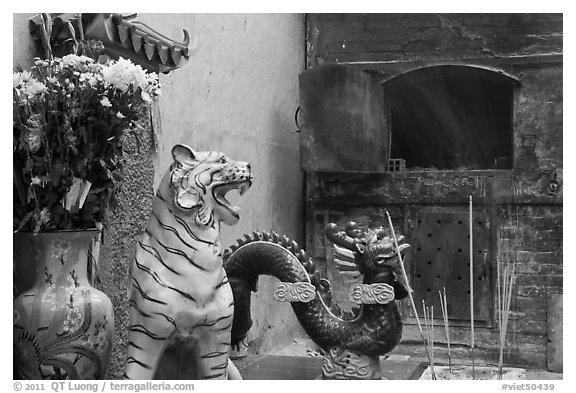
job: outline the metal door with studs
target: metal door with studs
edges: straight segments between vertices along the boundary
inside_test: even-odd
[[[464,210],[452,211],[422,211],[418,213],[410,237],[412,247],[409,265],[410,281],[419,316],[423,316],[422,307],[422,299],[429,306],[434,306],[435,317],[441,318],[441,310],[438,292],[446,289],[449,319],[453,320],[470,321],[470,269],[469,220],[469,212]],[[490,306],[489,225],[486,215],[481,212],[473,212],[473,246],[474,312],[474,320],[490,322]]]

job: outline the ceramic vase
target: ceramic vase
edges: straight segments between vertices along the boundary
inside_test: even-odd
[[[13,302],[14,319],[13,326],[14,360],[15,377],[23,379],[103,379],[106,373],[112,345],[114,324],[112,304],[109,298],[102,292],[92,287],[88,281],[87,272],[88,253],[91,242],[98,234],[98,230],[83,230],[79,231],[61,231],[41,233],[34,235],[30,233],[18,233],[14,235],[14,243],[30,244],[28,251],[19,254],[35,260],[20,261],[24,266],[36,266],[36,279],[33,286],[19,295]]]

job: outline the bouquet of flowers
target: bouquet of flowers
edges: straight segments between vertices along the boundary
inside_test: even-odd
[[[14,230],[35,231],[92,228],[102,222],[106,207],[114,202],[113,194],[122,172],[122,138],[125,133],[138,134],[137,120],[160,92],[158,74],[145,72],[141,67],[123,58],[113,61],[97,62],[86,56],[68,55],[61,58],[46,60],[37,59],[30,71],[16,72],[13,76],[13,126]]]

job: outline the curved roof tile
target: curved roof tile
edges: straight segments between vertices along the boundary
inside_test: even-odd
[[[189,49],[190,39],[188,32],[184,29],[184,36],[181,43],[165,36],[143,23],[137,20],[137,14],[126,15],[110,13],[100,13],[98,14],[59,14],[52,17],[52,22],[48,30],[51,40],[61,41],[72,38],[88,40],[93,39],[101,41],[104,46],[104,53],[112,58],[122,57],[131,59],[135,63],[150,71],[168,73],[186,64],[189,58],[198,48],[197,39]],[[30,31],[42,39],[41,30],[45,28],[45,21],[40,14],[30,19]]]

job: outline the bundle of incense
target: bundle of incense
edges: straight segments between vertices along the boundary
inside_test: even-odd
[[[511,269],[509,269],[508,264],[505,264],[502,273],[500,273],[500,266],[498,266],[498,306],[499,312],[499,350],[498,375],[498,379],[502,380],[503,368],[503,352],[505,345],[507,329],[509,318],[512,290],[515,274],[515,263],[513,263]]]

